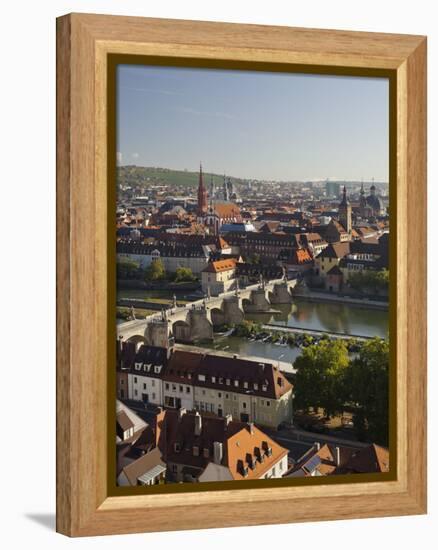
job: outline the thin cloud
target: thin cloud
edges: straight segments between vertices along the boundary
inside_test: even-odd
[[[121,164],[123,160],[123,156],[121,152],[117,152],[116,155],[116,159],[118,164]]]
[[[162,95],[167,95],[171,96],[176,95],[182,95],[178,92],[169,90],[157,89],[155,89],[139,87],[133,87],[121,86],[120,89],[130,91],[139,92],[154,93]]]
[[[139,157],[139,153],[135,152],[131,154],[131,157],[134,159],[138,159]]]
[[[186,114],[192,114],[196,116],[204,116],[222,118],[231,119],[235,119],[235,117],[228,113],[216,111],[204,111],[196,109],[189,107],[183,107],[175,109],[178,113],[179,112]]]

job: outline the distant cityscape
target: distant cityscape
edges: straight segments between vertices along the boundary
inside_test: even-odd
[[[390,208],[388,182],[354,180],[283,181],[246,179],[214,173],[203,163],[194,171],[118,164],[117,171],[117,339],[116,429],[117,485],[122,487],[145,486],[164,484],[381,473],[389,471],[389,380],[389,343],[388,332]]]

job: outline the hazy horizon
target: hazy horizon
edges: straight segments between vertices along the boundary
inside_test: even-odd
[[[228,174],[236,178],[280,181],[373,181],[387,184],[389,167],[389,82],[384,78],[354,77],[139,66],[119,65],[117,76],[117,160],[119,165],[131,165],[197,172],[201,160],[205,173]]]

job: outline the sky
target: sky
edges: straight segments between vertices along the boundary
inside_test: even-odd
[[[389,81],[384,78],[352,77],[203,69],[119,65],[117,71],[117,162],[122,165],[131,164],[178,169],[197,170],[201,161],[204,171],[244,178],[284,181],[304,181],[327,179],[388,181],[389,159]]]

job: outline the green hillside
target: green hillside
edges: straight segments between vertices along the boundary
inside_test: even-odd
[[[174,170],[156,167],[142,167],[130,165],[128,166],[119,166],[117,169],[117,176],[118,184],[124,186],[141,186],[148,187],[152,185],[167,185],[190,186],[197,186],[199,179],[199,172],[194,172],[179,170]],[[223,181],[223,176],[208,173],[204,173],[204,183],[209,185],[212,179],[217,186],[222,185]],[[239,182],[242,180],[231,177],[232,182]]]

